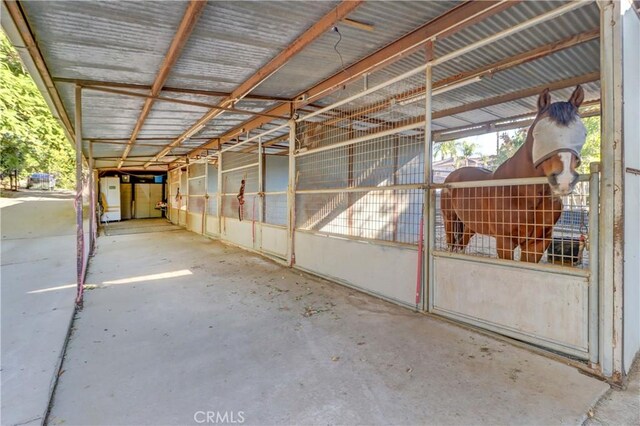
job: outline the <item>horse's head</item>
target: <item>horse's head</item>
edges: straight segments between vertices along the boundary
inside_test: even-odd
[[[578,113],[578,109],[584,99],[584,90],[578,85],[567,102],[558,102],[552,103],[548,89],[544,90],[538,100],[538,114],[530,131],[530,137],[533,137],[532,156],[535,167],[541,169],[547,178],[554,194],[562,196],[571,194],[579,176],[575,169],[580,163],[580,153],[586,140],[586,129]]]

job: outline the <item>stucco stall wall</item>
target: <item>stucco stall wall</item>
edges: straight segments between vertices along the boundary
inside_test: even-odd
[[[295,236],[295,263],[296,267],[358,289],[406,306],[415,307],[416,280],[418,257],[417,249],[406,246],[396,246],[379,244],[326,235],[320,235],[307,232],[296,231]]]
[[[221,239],[236,245],[253,250],[254,248],[254,242],[253,227],[259,224],[255,224],[250,220],[239,221],[237,218],[223,217],[223,228],[221,234]]]
[[[625,195],[624,230],[625,234],[624,247],[624,328],[623,341],[624,345],[623,362],[624,370],[628,373],[634,358],[640,349],[640,221],[638,217],[640,210],[640,175],[627,172],[624,179]],[[640,46],[640,20],[630,7],[623,16],[623,49],[624,61],[623,65],[624,127],[624,167],[640,170],[640,123],[638,116],[640,109],[640,86],[638,80],[640,73],[640,63],[638,53],[638,46]]]
[[[287,229],[283,227],[263,224],[261,226],[261,251],[282,258],[286,257],[288,240],[287,235]]]

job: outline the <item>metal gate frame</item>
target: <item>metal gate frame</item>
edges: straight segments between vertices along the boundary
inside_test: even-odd
[[[600,290],[598,277],[599,217],[599,166],[593,163],[591,175],[580,175],[580,181],[589,182],[589,270],[577,270],[571,267],[529,263],[510,260],[504,260],[440,251],[435,248],[436,234],[436,190],[441,189],[493,187],[512,185],[547,184],[546,178],[531,178],[439,184],[431,183],[425,193],[425,200],[429,200],[428,222],[426,267],[427,295],[426,311],[451,319],[489,330],[575,357],[587,360],[596,365],[599,361],[599,310]],[[566,276],[580,277],[587,280],[587,316],[586,321],[588,344],[586,350],[555,342],[544,337],[479,318],[475,318],[462,312],[455,312],[437,307],[437,284],[435,272],[435,261],[439,258],[446,258],[464,265],[471,261],[477,264],[494,265],[549,274],[549,277]]]

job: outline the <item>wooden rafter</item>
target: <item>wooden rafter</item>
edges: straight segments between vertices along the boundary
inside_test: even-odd
[[[593,40],[599,38],[599,29],[594,29],[589,31],[572,36],[554,43],[538,47],[534,49],[479,68],[462,73],[434,82],[433,87],[434,91],[470,81],[475,79],[493,76],[498,73],[529,62],[536,60],[574,46],[578,44]],[[385,102],[379,102],[366,108],[360,108],[355,112],[338,114],[338,117],[328,119],[322,122],[323,125],[331,125],[340,121],[354,119],[383,110],[389,107],[392,102],[401,102],[413,98],[424,95],[425,86],[421,86],[397,95]]]
[[[53,77],[53,81],[57,83],[68,83],[82,86],[86,88],[95,87],[101,87],[127,89],[150,91],[153,86],[147,85],[107,81]],[[231,92],[226,92],[203,90],[197,89],[179,88],[167,86],[163,86],[160,92],[189,94],[201,96],[214,97],[227,97],[231,95]],[[289,99],[278,97],[270,97],[255,95],[249,95],[244,98],[246,100],[272,102],[276,101],[285,102],[289,102]]]
[[[547,88],[552,91],[558,90],[582,84],[593,82],[599,80],[601,72],[598,71],[580,76],[558,81],[508,93],[499,96],[465,104],[460,106],[443,110],[437,111],[432,114],[432,119],[436,119],[487,107],[537,95]]]
[[[96,86],[89,86],[84,89],[127,96],[143,98],[147,99],[146,104],[151,101],[161,101],[198,107],[215,109],[249,115],[265,116],[273,119],[277,119],[281,117],[271,115],[267,115],[257,112],[230,107],[224,107],[213,104],[195,101],[172,98],[158,95],[147,94],[118,89]]]
[[[445,129],[433,131],[432,141],[437,142],[441,142],[498,131],[497,132],[522,128],[529,126],[533,121],[537,113],[535,110],[528,113],[510,117],[502,118]],[[600,99],[595,99],[583,103],[580,108],[580,115],[582,118],[595,116],[600,114]]]
[[[300,94],[295,99],[299,99],[294,106],[298,109],[323,97],[327,96],[342,85],[376,69],[382,66],[386,66],[401,59],[423,47],[425,41],[434,38],[441,39],[500,12],[520,2],[518,1],[468,1],[427,23],[414,31],[392,43]],[[265,124],[270,121],[262,117],[258,117],[244,123],[218,138],[225,142],[230,139],[230,134],[237,134],[239,129],[252,130]],[[292,106],[284,103],[278,105],[266,112],[272,115],[286,116],[290,114]],[[200,150],[214,147],[218,140],[212,140],[190,152],[188,156],[196,156]],[[300,99],[304,96],[304,100]]]
[[[173,66],[177,61],[183,48],[195,26],[195,25],[207,2],[203,0],[191,0],[188,5],[178,28],[153,84],[150,91],[150,97],[146,99],[140,115],[133,129],[129,143],[125,149],[118,167],[120,167],[129,154],[144,123],[150,112],[156,97],[158,97],[168,77]]]
[[[292,58],[329,29],[338,21],[345,17],[363,3],[363,0],[345,0],[324,16],[294,41],[289,46],[236,88],[231,95],[223,100],[219,105],[225,107],[245,97],[261,83],[283,66]],[[221,109],[213,109],[202,117],[181,135],[156,156],[155,160],[161,158],[169,152],[171,148],[178,145],[191,136],[203,128],[205,124],[222,113]],[[279,116],[282,114],[270,114]]]

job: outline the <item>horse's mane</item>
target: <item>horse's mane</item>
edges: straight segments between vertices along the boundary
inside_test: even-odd
[[[566,126],[572,123],[578,117],[578,113],[577,109],[574,105],[569,102],[555,102],[550,105],[547,112],[550,118],[557,123],[561,125]]]

